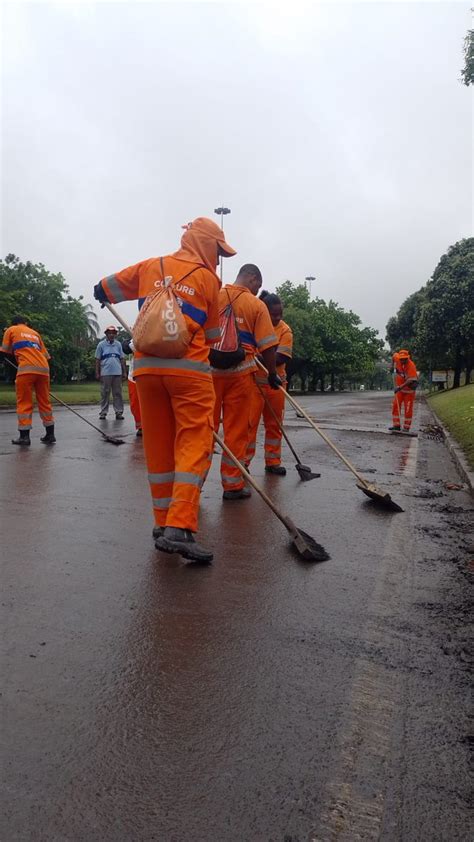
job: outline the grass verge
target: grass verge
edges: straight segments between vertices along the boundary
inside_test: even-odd
[[[439,393],[428,398],[428,402],[443,423],[461,446],[472,469],[474,469],[474,383],[457,389]]]
[[[100,400],[100,386],[98,382],[85,382],[78,384],[52,384],[52,391],[62,400],[67,403],[72,405],[91,404],[97,404]],[[15,407],[16,403],[15,390],[14,386],[8,384],[0,383],[0,407]],[[128,392],[124,383],[123,395],[124,401],[128,401]]]

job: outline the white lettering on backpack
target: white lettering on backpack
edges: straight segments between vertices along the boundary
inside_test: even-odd
[[[174,306],[174,300],[167,300],[165,308],[163,312],[163,318],[165,322],[165,329],[169,336],[168,338],[173,339],[177,336],[178,332],[178,325],[176,320],[176,316]]]
[[[181,283],[177,283],[174,287],[175,290],[182,292],[191,296],[195,296],[195,289],[191,287]],[[158,288],[164,285],[162,280],[158,280],[154,282],[154,287]]]

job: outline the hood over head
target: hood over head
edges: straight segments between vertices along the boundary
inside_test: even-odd
[[[226,242],[223,230],[213,220],[203,217],[199,217],[184,226],[185,230],[181,240],[181,248],[173,254],[174,258],[193,263],[203,264],[215,274],[216,270],[218,249],[219,246],[219,253],[226,257],[235,255],[236,251]]]

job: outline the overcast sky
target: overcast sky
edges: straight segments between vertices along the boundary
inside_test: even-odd
[[[381,331],[407,295],[425,283],[448,246],[471,233],[472,193],[471,91],[460,83],[463,39],[470,25],[470,3],[299,3],[292,1],[281,6],[210,3],[10,3],[3,6],[2,189],[1,257],[10,252],[64,274],[72,293],[92,302],[92,285],[105,275],[150,256],[169,253],[178,246],[182,224],[225,203],[233,212],[225,219],[228,238],[239,254],[225,263],[225,280],[232,281],[240,264],[254,261],[262,267],[265,288],[273,289],[286,278],[299,283],[308,275],[316,276],[313,293],[356,311],[365,323]],[[122,304],[129,318],[136,309]]]

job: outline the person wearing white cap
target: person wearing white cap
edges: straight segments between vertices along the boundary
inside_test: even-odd
[[[117,338],[117,328],[113,324],[105,329],[105,338],[98,343],[95,354],[96,362],[96,378],[101,384],[101,402],[99,418],[105,420],[109,407],[110,392],[112,391],[113,405],[117,420],[123,420],[123,410],[122,381],[127,378],[124,353],[121,344]]]

